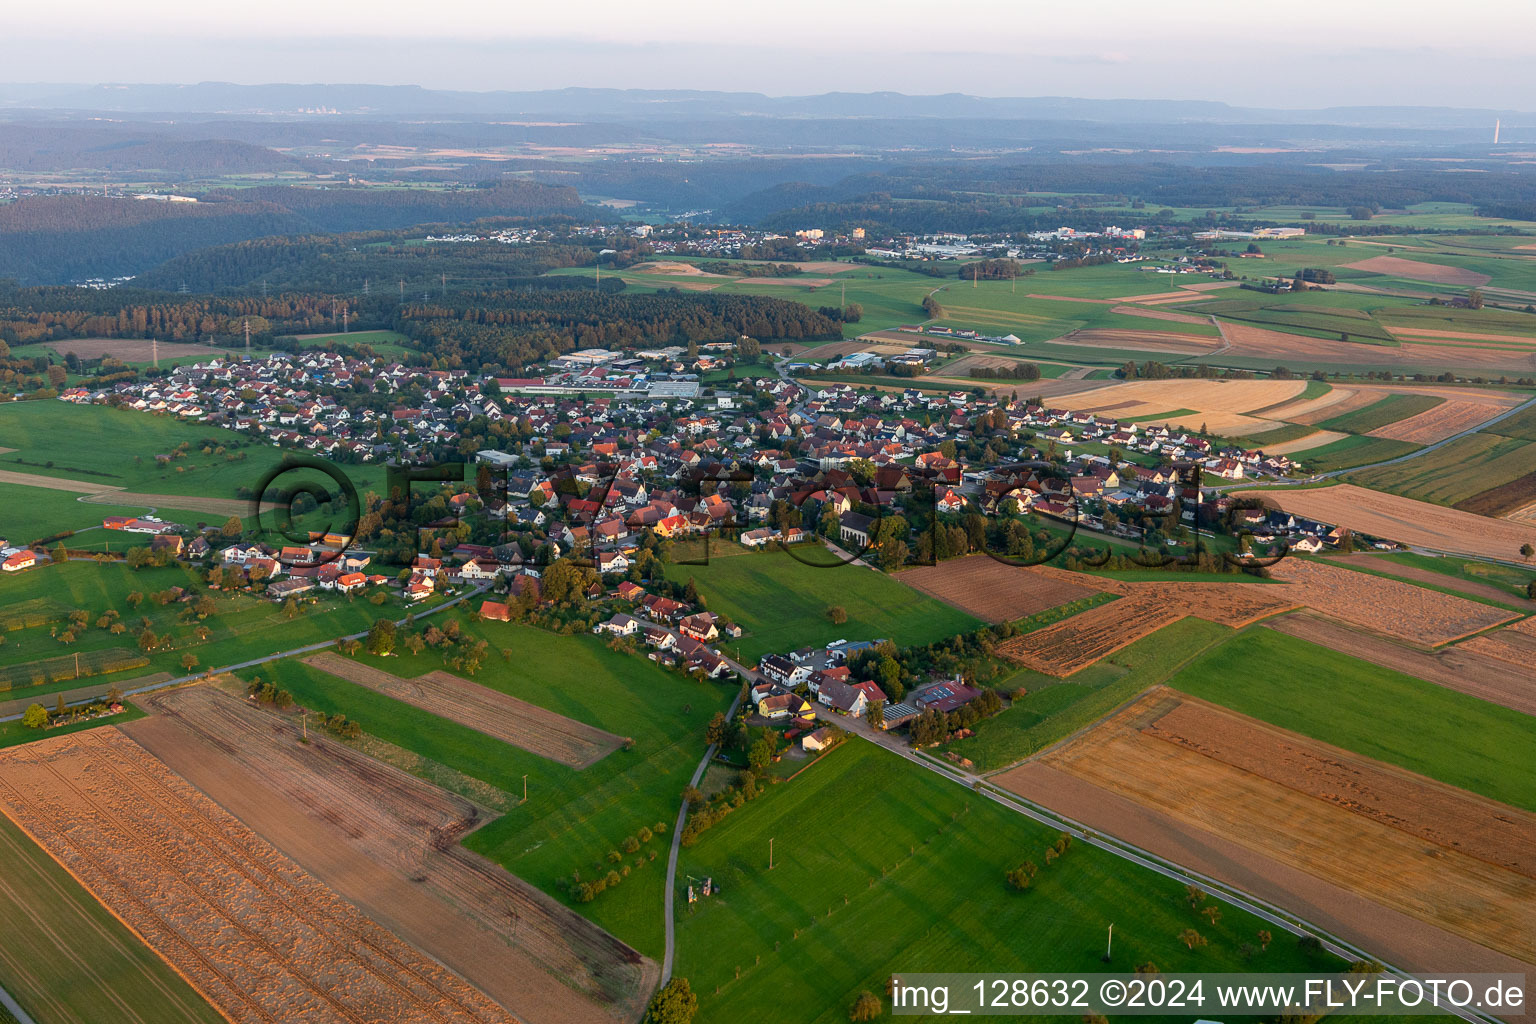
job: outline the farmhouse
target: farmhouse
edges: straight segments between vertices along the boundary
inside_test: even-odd
[[[763,697],[757,704],[758,714],[764,718],[774,720],[789,717],[801,717],[810,715],[812,711],[810,704],[793,692]]]
[[[34,554],[28,550],[16,552],[4,559],[3,563],[0,563],[0,570],[11,572],[20,571],[34,566],[36,561]]]
[[[805,735],[801,741],[802,748],[809,752],[819,752],[828,748],[835,742],[831,727],[822,727]]]

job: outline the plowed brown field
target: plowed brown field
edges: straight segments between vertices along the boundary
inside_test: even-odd
[[[232,1021],[392,1022],[512,1022],[513,1018],[470,984],[374,923],[112,727],[52,738],[0,752],[0,808]]]
[[[1022,618],[1093,594],[1097,590],[1086,583],[1092,578],[1083,576],[1083,583],[1047,576],[1030,567],[1017,567],[1003,563],[985,555],[972,555],[902,572],[898,577],[902,582],[985,621],[995,623]]]
[[[1513,371],[1529,371],[1536,366],[1536,354],[1528,349],[1512,349],[1508,344],[1480,346],[1470,341],[1437,344],[1425,339],[1421,342],[1404,341],[1395,347],[1324,339],[1287,333],[1253,325],[1230,322],[1223,322],[1223,332],[1236,355],[1269,360],[1301,360],[1357,366],[1361,364],[1398,368],[1456,368]]]
[[[323,671],[531,752],[577,769],[587,767],[622,746],[626,739],[449,673],[438,671],[413,679],[405,679],[328,651],[305,658],[305,662]]]
[[[152,714],[122,731],[374,920],[463,976],[526,1024],[612,1024],[635,1021],[657,976],[656,965],[582,917],[510,873],[459,845],[459,838],[485,822],[487,815],[471,802],[311,731],[307,743],[300,743],[300,724],[206,685],[153,695],[142,703]]]
[[[1535,816],[1159,688],[1086,733],[1043,756],[1045,764],[1168,817],[1192,830],[1203,830],[1416,919],[1529,963],[1536,963],[1536,883],[1530,876]],[[1028,795],[1029,773],[1016,769],[995,778],[1001,785]]]
[[[1377,256],[1368,259],[1346,264],[1346,268],[1366,271],[1405,279],[1462,286],[1475,287],[1485,284],[1490,280],[1490,276],[1461,268],[1425,262],[1393,256]]]

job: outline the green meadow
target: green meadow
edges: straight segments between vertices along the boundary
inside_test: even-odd
[[[814,546],[803,550],[748,553],[726,541],[714,540],[708,565],[667,564],[667,577],[680,582],[692,579],[709,608],[744,627],[742,639],[724,643],[733,654],[739,648],[743,661],[754,664],[764,654],[820,645],[841,638],[856,640],[891,639],[901,646],[920,645],[980,627],[981,621],[914,590],[888,575],[857,565],[808,566],[797,558],[827,560],[831,553]],[[827,610],[837,605],[847,612],[847,621],[839,626],[831,621]]]
[[[761,1019],[763,1006],[792,1007],[785,1019],[825,1024],[844,1021],[857,992],[867,989],[884,997],[886,979],[895,972],[1127,971],[1150,960],[1162,970],[1302,970],[1309,964],[1293,938],[1277,928],[1273,944],[1246,963],[1238,950],[1267,926],[1243,911],[1224,905],[1214,926],[1190,907],[1182,884],[1131,866],[1108,853],[1077,843],[1052,864],[1043,856],[1058,834],[865,740],[853,739],[824,755],[802,775],[741,806],[680,854],[679,883],[710,876],[722,891],[691,905],[679,899],[677,969],[698,996],[702,1024]],[[1014,892],[1003,875],[1028,859],[1041,867],[1029,891]],[[1191,953],[1176,936],[1192,927],[1209,942]],[[1114,924],[1114,957],[1108,967],[1100,961],[1110,923]],[[774,867],[767,869],[770,840]]]
[[[975,724],[972,737],[952,741],[941,748],[970,759],[981,772],[996,771],[1032,755],[1101,718],[1148,687],[1163,682],[1190,659],[1235,635],[1231,628],[1190,617],[1175,622],[1063,680],[1025,669],[996,686],[1005,695],[1024,688],[1026,695],[1012,699],[1009,707],[998,715]],[[1190,574],[1169,574],[1187,580]],[[1122,572],[1116,579],[1132,578]]]
[[[245,678],[270,679],[293,694],[301,705],[358,721],[366,732],[521,798],[526,774],[528,801],[468,836],[464,844],[565,902],[647,955],[660,958],[663,938],[661,907],[668,845],[683,791],[705,748],[704,729],[712,714],[729,706],[736,685],[701,681],[659,668],[642,656],[611,650],[594,635],[560,636],[519,624],[488,622],[475,624],[460,616],[463,629],[491,644],[490,654],[474,681],[634,741],[579,772],[290,659],[240,673]],[[359,661],[407,678],[446,668],[439,653],[429,648],[420,653],[382,659],[360,654]],[[590,881],[621,865],[632,869],[622,884],[587,903],[573,902],[566,886],[575,872]],[[616,865],[607,858],[629,836],[664,823],[663,833]]]
[[[36,1019],[42,1022],[151,1021],[157,1024],[218,1024],[224,1020],[198,993],[4,815],[0,815],[0,862],[5,863],[5,878],[0,887],[0,920],[5,921],[5,942],[0,947],[0,984]]]
[[[1439,449],[1399,465],[1380,467],[1349,475],[1347,482],[1439,504],[1451,505],[1477,494],[1536,472],[1536,442],[1479,433],[1461,438]]]
[[[1168,686],[1303,735],[1434,778],[1525,810],[1536,811],[1536,762],[1529,756],[1536,747],[1536,718],[1261,627],[1247,630],[1226,643],[1209,650],[1168,680]]]
[[[82,679],[63,678],[3,692],[5,699],[48,695],[64,689],[141,677],[158,672],[184,676],[183,657],[190,654],[197,658],[196,672],[229,665],[366,630],[377,617],[403,618],[409,611],[392,593],[380,606],[370,603],[367,590],[353,595],[328,594],[303,605],[292,618],[275,602],[246,594],[209,591],[196,569],[178,565],[132,569],[120,562],[71,561],[62,565],[44,564],[0,579],[0,607],[41,607],[48,610],[47,622],[0,632],[0,668],[105,651],[138,652],[137,637],[147,628],[166,645],[144,655],[148,664]],[[189,603],[158,604],[151,595],[179,586],[213,599],[214,612],[199,620]],[[67,644],[59,638],[69,632],[68,614],[77,609],[88,612],[88,621]],[[117,612],[126,630],[118,635],[95,624],[109,610]],[[136,609],[127,598],[134,591],[144,596]]]
[[[170,416],[98,406],[77,406],[55,400],[0,404],[0,448],[17,449],[0,455],[0,469],[76,480],[143,493],[225,498],[235,498],[238,488],[255,489],[264,474],[284,460],[284,451],[238,432],[219,427],[185,422]],[[375,464],[342,467],[360,493],[383,490],[384,468]],[[156,455],[173,455],[182,444],[188,445],[186,454],[161,465]]]

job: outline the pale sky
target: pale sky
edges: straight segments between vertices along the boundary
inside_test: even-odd
[[[959,0],[774,0],[765,4],[715,0],[588,0],[567,4],[513,0],[383,0],[373,3],[266,0],[256,4],[192,3],[185,0],[76,0],[63,18],[43,4],[14,5],[4,14],[3,80],[49,82],[362,82],[479,90],[586,86],[733,89],[792,95],[834,91],[1217,99],[1240,104],[1299,106],[1380,103],[1521,108],[1536,105],[1530,41],[1536,33],[1536,3],[1525,0],[1351,0],[1320,6],[1241,0]]]

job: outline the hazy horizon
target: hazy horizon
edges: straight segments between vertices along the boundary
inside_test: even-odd
[[[980,0],[959,11],[939,11],[911,0],[822,4],[806,0],[781,0],[769,9],[737,9],[690,0],[659,0],[644,6],[596,0],[581,5],[579,26],[561,9],[516,10],[484,0],[442,0],[423,27],[420,6],[395,3],[358,9],[273,0],[258,12],[149,0],[129,10],[102,0],[81,0],[67,26],[38,9],[9,13],[7,80],[18,83],[192,84],[196,82],[407,85],[476,91],[560,89],[572,86],[747,91],[777,96],[894,91],[916,96],[955,92],[998,97],[1067,96],[1094,99],[1209,99],[1238,105],[1293,108],[1364,105],[1514,108],[1536,83],[1523,41],[1536,26],[1536,5],[1468,0],[1448,19],[1444,7],[1424,0],[1357,0],[1318,19],[1266,5],[1236,6],[1204,0],[1173,0],[1154,9],[1134,0],[1097,0],[1088,18],[1076,9]]]

